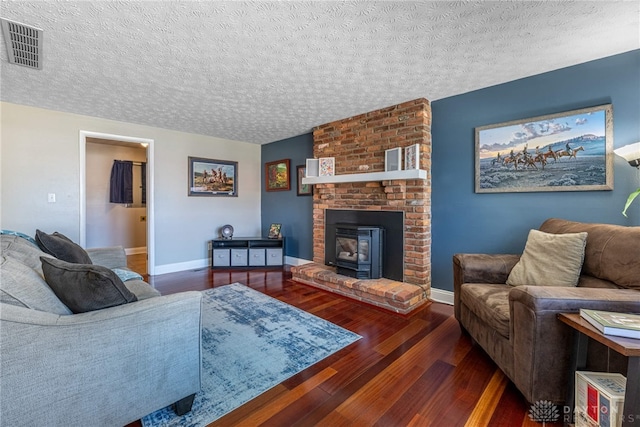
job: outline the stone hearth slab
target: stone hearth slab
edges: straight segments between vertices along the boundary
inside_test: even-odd
[[[334,268],[312,262],[302,265],[291,267],[292,279],[299,282],[376,306],[396,313],[407,314],[429,302],[428,290],[416,285],[391,280],[387,278],[362,280],[342,275],[336,273]]]

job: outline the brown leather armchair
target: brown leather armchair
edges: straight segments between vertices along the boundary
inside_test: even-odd
[[[519,259],[519,255],[457,254],[453,255],[455,316],[461,326],[486,352],[512,381],[530,403],[545,400],[560,404],[564,402],[568,380],[567,375],[572,349],[571,342],[572,330],[557,319],[557,314],[563,312],[578,312],[580,308],[640,313],[640,228],[605,224],[580,223],[559,219],[550,219],[541,224],[540,231],[557,234],[588,232],[584,261],[578,285],[574,287],[532,286],[510,286],[505,284],[511,270]],[[615,367],[604,366],[612,371],[623,369],[624,363],[617,363]]]

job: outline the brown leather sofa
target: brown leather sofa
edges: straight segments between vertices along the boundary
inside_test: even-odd
[[[530,403],[545,400],[560,404],[565,401],[568,369],[572,351],[572,330],[557,319],[557,314],[563,312],[578,312],[580,308],[640,313],[640,227],[629,227],[605,224],[580,223],[559,219],[548,219],[540,226],[539,231],[557,234],[587,232],[585,256],[577,287],[529,286],[510,286],[505,284],[511,270],[518,261],[520,255],[458,254],[453,255],[455,316],[461,326],[485,351],[511,380]]]

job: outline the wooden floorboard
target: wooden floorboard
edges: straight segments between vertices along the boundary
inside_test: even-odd
[[[238,281],[254,289],[360,334],[363,338],[303,371],[214,422],[210,426],[445,426],[542,426],[530,420],[528,403],[485,353],[463,333],[453,315],[453,307],[434,302],[410,315],[403,316],[292,281],[288,269],[228,270],[213,270],[207,268],[145,278],[163,294],[192,290],[204,290]],[[547,427],[561,424],[546,423]],[[129,426],[140,426],[140,421]]]

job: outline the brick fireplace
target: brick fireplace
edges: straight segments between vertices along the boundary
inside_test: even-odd
[[[419,144],[420,151],[419,168],[427,171],[427,179],[377,180],[358,182],[329,183],[315,184],[313,200],[313,265],[300,266],[293,269],[294,279],[314,285],[317,280],[323,282],[320,287],[336,292],[336,285],[343,288],[339,293],[399,312],[408,312],[423,304],[430,294],[431,219],[430,212],[431,176],[431,111],[429,102],[425,99],[418,99],[408,102],[318,126],[314,131],[314,158],[335,157],[335,175],[359,174],[384,171],[385,150]],[[404,261],[402,282],[382,278],[383,286],[373,280],[362,280],[358,284],[351,278],[335,277],[331,267],[325,265],[325,213],[327,209],[378,211],[398,211],[404,213]],[[374,301],[368,298],[366,290],[369,286],[376,288],[371,294],[391,295],[392,288],[412,301],[402,301],[402,307],[398,307],[398,301]]]

